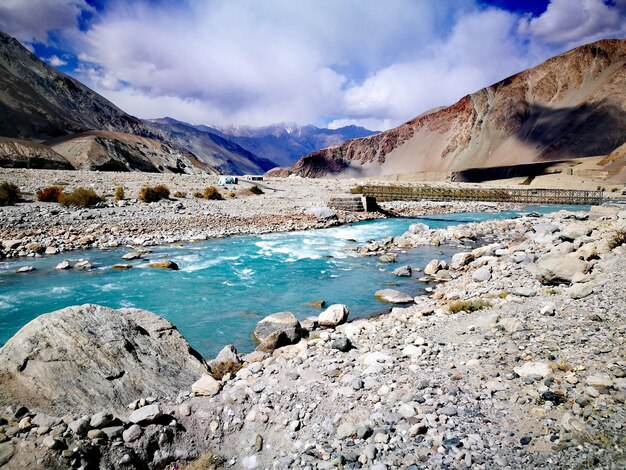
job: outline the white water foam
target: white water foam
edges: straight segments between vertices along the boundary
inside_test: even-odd
[[[180,270],[184,272],[194,272],[206,269],[211,267],[216,266],[225,262],[230,262],[238,260],[242,256],[238,255],[239,256],[225,256],[214,258],[203,259],[203,258],[196,257],[197,261],[187,265],[183,265],[183,266]],[[184,261],[185,257],[179,258]]]

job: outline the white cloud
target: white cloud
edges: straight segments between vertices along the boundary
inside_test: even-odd
[[[77,26],[77,19],[82,10],[87,10],[91,11],[91,7],[83,0],[1,0],[0,5],[0,30],[12,35],[22,42],[28,43],[37,42],[45,43],[48,39],[48,31],[74,30]]]
[[[67,65],[67,61],[64,60],[55,55],[53,55],[47,59],[47,62],[54,67],[60,67],[66,65]]]
[[[524,55],[522,47],[510,33],[517,26],[517,17],[512,14],[490,9],[471,13],[460,19],[447,39],[433,45],[426,54],[414,61],[396,64],[378,71],[363,82],[347,89],[344,98],[344,114],[366,118],[370,116],[384,116],[388,122],[398,124],[434,107],[451,104],[463,96],[529,66],[531,59]]]
[[[579,44],[604,37],[626,36],[626,0],[552,0],[545,12],[537,18],[483,6],[476,0],[299,0],[237,0],[126,1],[115,0],[105,3],[103,11],[94,12],[83,0],[29,0],[35,7],[24,8],[24,0],[0,0],[0,27],[24,41],[49,41],[48,31],[61,31],[52,37],[71,47],[80,64],[73,74],[126,111],[143,118],[169,116],[197,123],[259,125],[280,122],[337,126],[351,123],[381,130],[399,124],[431,108],[451,104],[459,98]],[[95,15],[86,32],[78,29],[76,21],[83,8]],[[48,60],[61,65],[64,53]]]
[[[626,1],[620,0],[612,6],[602,0],[552,0],[545,11],[540,17],[528,19],[520,23],[520,33],[529,34],[535,39],[548,43],[562,44],[571,47],[609,37],[623,37],[626,33]]]
[[[413,56],[419,48],[406,45],[428,43],[442,30],[449,28],[448,19],[456,9],[450,2],[415,2],[408,0],[394,0],[390,3],[369,1],[366,5],[358,0],[307,2],[241,0],[237,2],[191,2],[186,8],[119,3],[100,18],[84,36],[79,46],[81,56],[93,63],[81,68],[82,77],[110,99],[115,91],[121,107],[137,115],[146,116],[147,107],[133,108],[137,96],[160,98],[169,103],[169,97],[177,96],[184,103],[192,102],[205,103],[205,121],[214,124],[267,124],[274,121],[292,121],[322,124],[325,116],[336,115],[349,81],[360,80],[370,72]],[[159,114],[173,114],[166,109]],[[127,85],[130,89],[120,94]]]

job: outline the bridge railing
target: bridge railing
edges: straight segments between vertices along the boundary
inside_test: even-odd
[[[479,188],[467,187],[412,186],[404,185],[364,185],[362,191],[363,196],[375,197],[378,202],[397,200],[404,200],[413,201],[418,200],[451,201],[456,200],[502,202],[533,204],[560,204],[583,205],[600,205],[603,200],[603,191],[597,191],[558,189]]]

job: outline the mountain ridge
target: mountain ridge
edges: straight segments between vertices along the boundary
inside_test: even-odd
[[[462,98],[451,106],[425,113],[393,129],[309,154],[287,169],[275,170],[272,174],[281,175],[358,177],[381,176],[411,173],[455,171],[592,156],[608,155],[626,141],[626,39],[601,41],[576,48]]]

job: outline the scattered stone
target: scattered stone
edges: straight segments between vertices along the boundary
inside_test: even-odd
[[[127,429],[123,431],[122,436],[124,442],[129,443],[133,442],[140,438],[142,434],[142,428],[137,424],[133,424]]]
[[[145,425],[153,423],[156,419],[163,415],[158,404],[152,404],[139,408],[132,412],[128,419],[132,423]]]
[[[485,266],[480,268],[473,272],[472,276],[472,280],[475,282],[485,282],[490,280],[492,275],[491,268],[487,266]]]
[[[194,383],[191,388],[191,391],[197,395],[213,396],[220,392],[221,387],[220,383],[211,376],[207,374],[203,374],[201,378]]]
[[[350,340],[346,337],[342,337],[337,339],[332,343],[331,348],[334,349],[338,350],[342,352],[347,352],[351,350],[352,348],[352,344]]]
[[[279,312],[267,316],[257,323],[254,333],[255,338],[261,341],[265,339],[273,333],[283,331],[291,341],[292,343],[297,341],[301,335],[301,327],[300,323],[293,313],[289,312]]]
[[[514,372],[523,378],[532,375],[536,375],[542,378],[546,377],[551,374],[551,370],[549,365],[544,362],[537,361],[535,362],[527,362],[520,366],[514,368]]]

